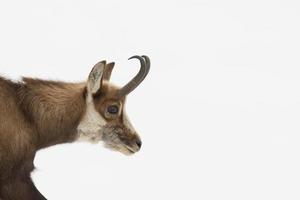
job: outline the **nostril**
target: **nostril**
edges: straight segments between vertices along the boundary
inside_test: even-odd
[[[136,143],[139,148],[141,148],[142,144],[143,143],[139,140],[137,140]]]

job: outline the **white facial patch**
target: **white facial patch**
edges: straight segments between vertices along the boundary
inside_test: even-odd
[[[82,120],[79,124],[77,128],[78,134],[78,141],[87,141],[92,143],[96,143],[100,141],[102,136],[101,135],[101,130],[103,126],[107,123],[105,119],[97,112],[94,105],[92,96],[89,93],[86,100],[86,103],[87,107],[86,112]]]

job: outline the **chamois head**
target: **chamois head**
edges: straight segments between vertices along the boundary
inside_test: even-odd
[[[125,112],[125,106],[126,96],[140,84],[148,74],[150,67],[150,59],[146,56],[134,56],[128,59],[135,58],[139,60],[141,65],[139,72],[132,80],[123,87],[119,88],[110,83],[109,80],[115,63],[110,63],[106,64],[106,61],[101,61],[95,65],[89,75],[86,87],[87,88],[86,99],[86,103],[87,107],[86,112],[78,127],[79,134],[79,138],[93,142],[103,141],[106,147],[123,153],[127,155],[137,152],[141,147],[142,142],[139,136],[131,124]]]

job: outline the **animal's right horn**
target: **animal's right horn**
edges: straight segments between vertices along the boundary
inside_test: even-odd
[[[138,74],[129,82],[123,87],[119,90],[118,95],[119,96],[121,97],[127,95],[131,92],[144,80],[148,73],[150,69],[150,61],[149,57],[144,55],[142,56],[137,56],[137,55],[129,58],[129,60],[135,58],[139,60],[141,65]]]

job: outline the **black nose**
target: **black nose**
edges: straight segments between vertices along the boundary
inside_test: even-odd
[[[139,140],[137,140],[136,143],[139,148],[141,148],[142,144],[143,143]]]

